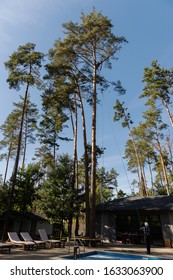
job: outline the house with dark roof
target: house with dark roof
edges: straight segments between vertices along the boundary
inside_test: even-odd
[[[31,212],[25,213],[23,214],[16,211],[11,211],[10,216],[9,226],[8,231],[13,231],[19,233],[23,231],[24,232],[29,232],[32,237],[35,238],[37,237],[38,233],[38,229],[43,228],[45,228],[49,236],[53,231],[53,225],[49,223],[49,221],[40,215]],[[0,215],[0,240],[2,235],[4,225],[4,221],[5,213],[3,213],[1,217]]]
[[[144,243],[144,238],[143,233],[140,229],[146,220],[149,224],[151,233],[151,244],[171,246],[173,241],[173,196],[151,196],[149,197],[129,197],[118,199],[105,203],[101,204],[97,206],[96,214],[97,220],[97,234],[103,236],[104,239],[110,242],[117,242],[117,241],[125,243]]]

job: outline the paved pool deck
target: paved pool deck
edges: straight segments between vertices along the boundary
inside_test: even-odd
[[[56,260],[61,259],[65,256],[68,255],[72,255],[73,257],[73,250],[74,250],[73,246],[69,246],[69,244],[66,244],[65,248],[40,249],[42,248],[31,250],[25,250],[24,252],[23,248],[19,247],[13,247],[12,246],[10,254],[8,251],[0,251],[0,260]],[[146,252],[146,248],[145,245],[127,244],[105,244],[101,247],[97,247],[93,248],[85,247],[85,252],[100,251],[105,251],[117,253],[137,254],[145,256],[147,256]],[[151,246],[151,253],[149,256],[153,257],[164,258],[168,258],[173,260],[173,248],[164,247],[158,246]],[[80,251],[81,255],[84,251],[84,248],[80,246]]]

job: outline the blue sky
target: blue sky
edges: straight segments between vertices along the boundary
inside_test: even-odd
[[[106,76],[111,80],[120,80],[127,91],[124,100],[136,125],[140,121],[144,106],[144,100],[139,100],[139,96],[142,92],[143,85],[142,80],[144,67],[150,66],[151,62],[156,59],[164,68],[171,68],[173,64],[173,0],[58,0],[0,0],[0,32],[1,36],[0,43],[0,98],[1,102],[0,123],[1,125],[13,108],[12,101],[18,101],[19,93],[9,89],[6,81],[7,77],[7,73],[4,67],[4,62],[8,60],[10,55],[20,46],[28,42],[35,43],[39,51],[47,53],[57,38],[62,38],[63,34],[62,23],[70,21],[80,22],[80,14],[82,10],[86,13],[91,12],[93,7],[104,15],[110,18],[114,27],[113,31],[116,35],[123,36],[127,39],[128,43],[124,45],[118,56],[118,60],[113,62],[112,69],[105,72]],[[124,152],[124,145],[128,137],[128,131],[122,129],[120,124],[113,123],[113,108],[117,96],[109,91],[101,97],[102,103],[99,107],[98,112],[98,136],[97,143],[101,146],[106,147],[105,155],[100,161],[106,169],[115,168],[119,174],[118,180],[120,188],[129,193],[130,189],[128,181],[131,182],[134,177],[127,171],[123,168],[126,164],[122,159]],[[31,92],[32,101],[36,103],[40,106],[40,92]],[[61,147],[61,152],[72,151],[72,146],[66,144]],[[0,163],[0,174],[4,174],[4,167],[5,163]],[[30,154],[26,157],[30,162]]]

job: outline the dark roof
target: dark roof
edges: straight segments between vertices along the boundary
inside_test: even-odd
[[[30,219],[42,221],[46,221],[48,220],[41,215],[37,214],[36,214],[32,212],[30,212],[26,214],[26,217],[30,218]]]
[[[10,212],[10,217],[13,218],[23,218],[32,220],[43,221],[47,221],[46,218],[45,218],[38,214],[36,214],[32,212],[25,213],[23,214],[19,212],[12,210]],[[0,218],[2,219],[5,216],[6,212],[4,212]]]
[[[100,204],[97,207],[97,211],[120,211],[143,210],[173,210],[173,196],[151,196],[149,197],[128,197],[114,200],[106,203]]]

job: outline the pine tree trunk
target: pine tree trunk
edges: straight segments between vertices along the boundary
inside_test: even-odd
[[[170,112],[167,102],[162,98],[162,102],[165,107],[167,111],[170,122],[173,128],[173,119]]]
[[[139,175],[140,179],[139,183],[140,187],[140,191],[142,195],[143,196],[147,196],[146,187],[143,174],[141,163],[139,158],[135,142],[133,135],[131,132],[130,128],[129,126],[130,134],[132,141],[134,149],[136,159],[139,170]]]
[[[10,213],[10,212],[12,208],[14,191],[15,190],[16,180],[18,168],[19,161],[21,148],[22,134],[23,129],[24,117],[27,100],[28,92],[29,88],[29,84],[27,84],[26,88],[24,101],[22,113],[20,128],[18,140],[18,144],[16,157],[15,161],[12,175],[11,180],[11,188],[8,199],[7,208],[6,214],[4,220],[4,226],[3,230],[2,239],[4,240],[6,239],[6,235],[8,228]]]
[[[166,167],[164,161],[162,150],[159,139],[158,140],[158,135],[157,138],[157,147],[156,147],[160,154],[161,162],[163,173],[165,186],[167,194],[168,195],[170,195],[169,188],[169,182],[167,174]]]
[[[86,229],[85,234],[86,236],[90,236],[90,209],[89,192],[89,176],[88,163],[88,159],[87,142],[86,124],[85,119],[85,113],[83,104],[81,95],[79,90],[79,97],[81,110],[82,118],[83,132],[83,136],[84,154],[84,160],[85,176],[84,180],[86,181],[84,182],[85,188],[85,194],[86,212]]]
[[[166,189],[167,193],[167,195],[170,195],[169,188],[169,183],[167,173],[166,168],[163,157],[162,152],[160,152],[161,161],[163,172],[165,184]]]
[[[152,164],[148,163],[149,167],[150,176],[151,182],[152,195],[154,195],[154,189],[153,176],[151,165]]]
[[[27,99],[26,101],[26,107],[24,115],[25,115],[24,126],[25,129],[24,134],[24,143],[23,154],[22,167],[24,170],[25,164],[26,152],[27,142],[27,138],[28,134],[27,127],[28,113],[27,115],[28,110],[27,105]]]
[[[9,161],[11,153],[12,142],[11,142],[8,150],[8,154],[7,158],[5,171],[3,183],[3,186],[5,186],[7,174],[8,171]]]
[[[78,125],[78,110],[77,106],[76,93],[74,95],[74,101],[75,117],[75,126],[73,128],[74,141],[73,162],[73,175],[76,188],[77,191],[78,189],[78,162],[77,151],[77,147]],[[76,217],[75,234],[75,236],[78,236],[79,224],[79,216],[77,213]]]
[[[27,134],[26,136],[27,132],[25,135],[24,142],[23,154],[22,165],[22,169],[24,169],[25,165],[26,151],[27,142],[26,144],[27,141]]]
[[[97,71],[96,64],[96,52],[94,48],[93,59],[94,57],[93,81],[93,93],[92,120],[92,138],[91,157],[91,202],[90,221],[90,236],[91,238],[95,238],[95,227],[96,215],[95,210],[96,212],[95,206],[96,206],[95,202],[96,190],[96,115],[97,111],[96,113],[97,106],[96,108],[97,102],[97,90],[96,83],[97,85],[96,76]]]
[[[13,171],[12,176],[12,181],[11,194],[13,195],[14,190],[16,182],[16,178],[17,174],[19,161],[21,148],[22,136],[23,127],[24,121],[25,110],[26,106],[28,93],[29,85],[30,84],[28,84],[26,89],[24,101],[22,113],[20,128],[18,142],[17,152],[15,162]]]

